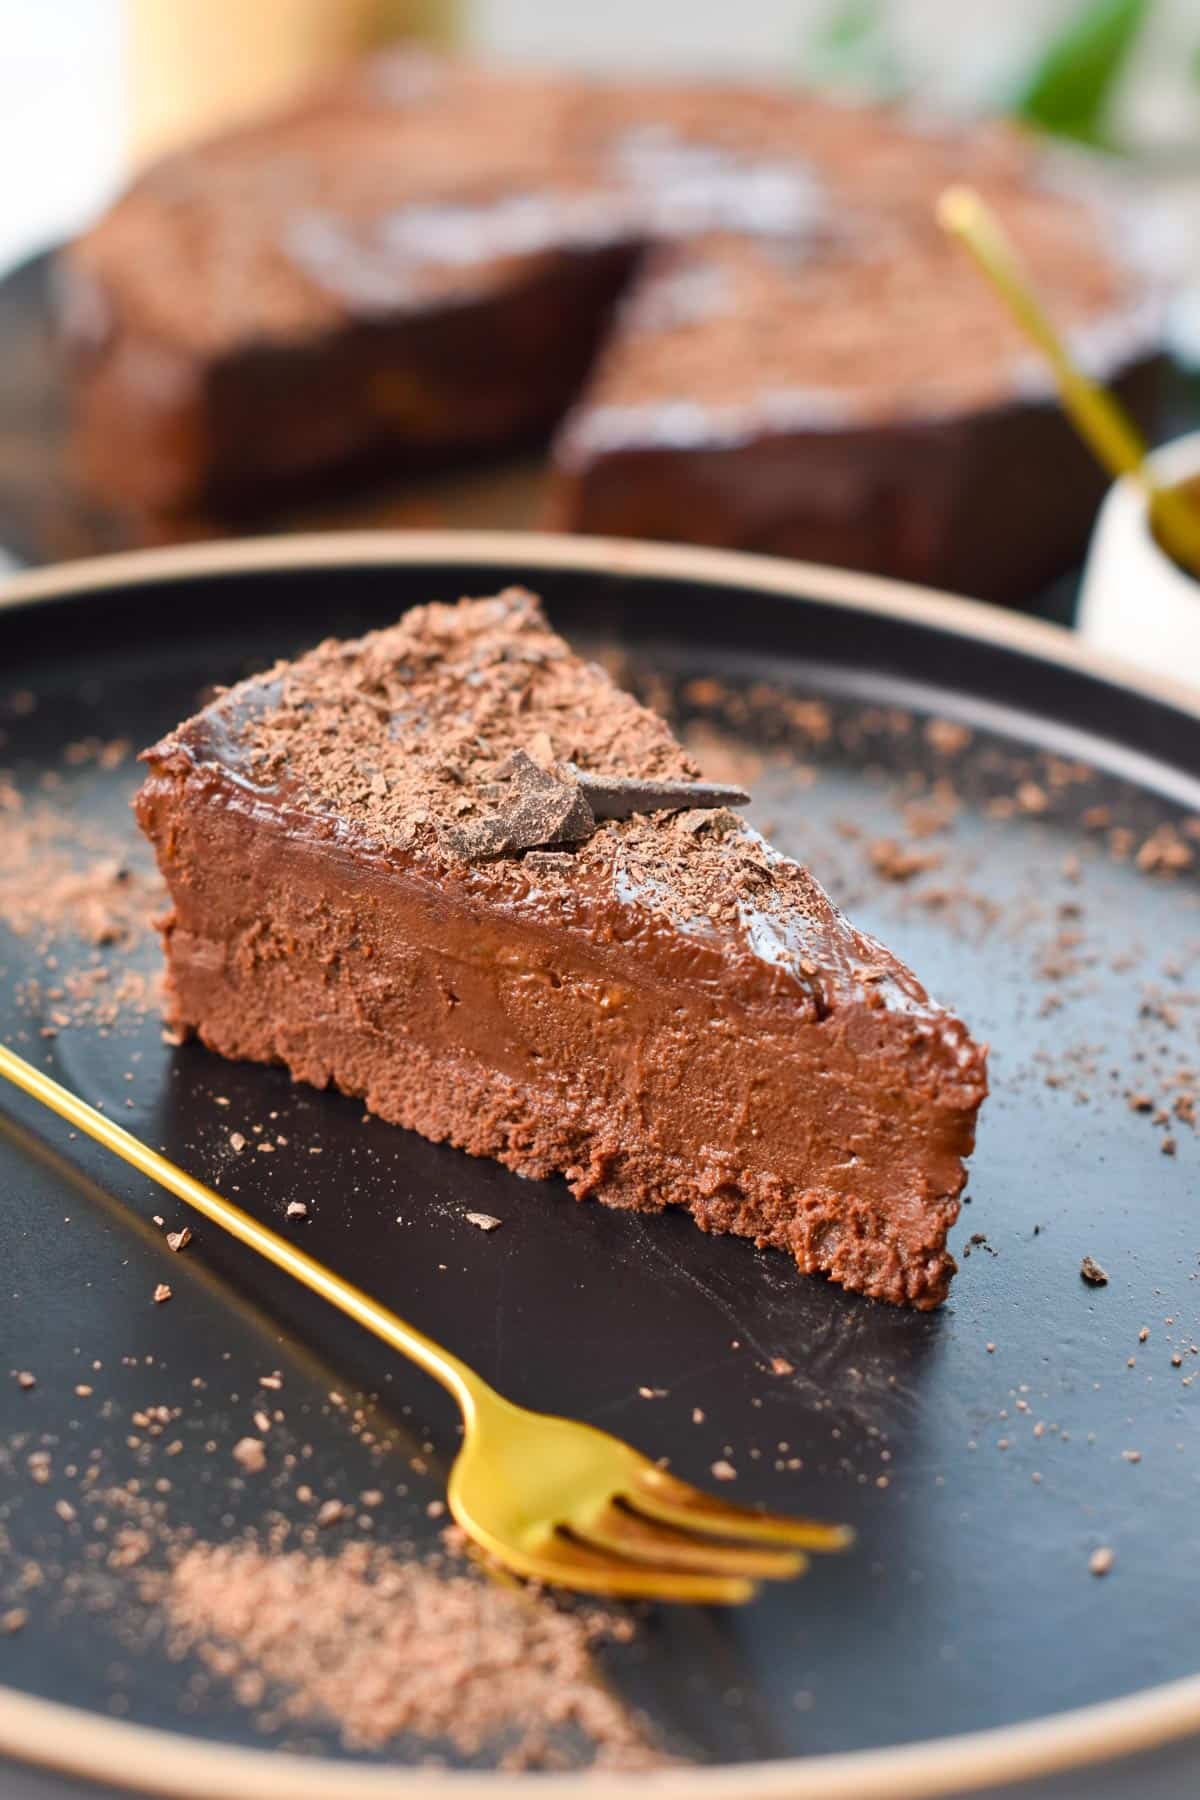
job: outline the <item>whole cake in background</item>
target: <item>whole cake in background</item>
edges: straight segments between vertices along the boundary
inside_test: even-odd
[[[285,1064],[295,1078],[358,1096],[379,1116],[539,1179],[561,1172],[575,1196],[642,1213],[685,1207],[704,1231],[735,1234],[791,1254],[798,1266],[884,1300],[930,1309],[945,1297],[955,1265],[947,1249],[986,1084],[986,1052],[898,959],[843,918],[813,879],[695,783],[698,771],[665,722],[568,649],[528,592],[513,589],[492,598],[413,609],[396,625],[350,644],[333,640],[228,690],[144,755],[150,771],[135,804],[171,895],[172,911],[163,923],[168,1024],[229,1057]]]
[[[933,201],[950,180],[970,180],[1001,215],[1076,351],[1144,417],[1152,404],[1159,320],[1158,285],[1131,250],[1125,208],[1102,172],[1054,163],[1009,127],[936,125],[894,111],[751,87],[622,83],[488,68],[389,51],[284,113],[175,155],[152,168],[61,258],[58,294],[74,397],[79,465],[94,492],[143,517],[238,511],[346,464],[416,469],[550,438],[553,469],[547,522],[564,529],[694,541],[808,557],[1008,598],[1053,577],[1078,552],[1101,481],[1000,306],[933,221]]]

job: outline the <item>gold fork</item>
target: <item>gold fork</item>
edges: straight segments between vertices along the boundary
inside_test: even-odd
[[[520,1576],[582,1592],[695,1603],[739,1603],[752,1597],[760,1580],[793,1578],[806,1568],[805,1550],[832,1551],[849,1545],[849,1528],[772,1514],[724,1502],[673,1476],[622,1441],[589,1425],[519,1407],[496,1392],[458,1357],[155,1151],[1,1044],[0,1074],[424,1368],[448,1389],[460,1406],[466,1430],[447,1488],[454,1519],[480,1548]]]

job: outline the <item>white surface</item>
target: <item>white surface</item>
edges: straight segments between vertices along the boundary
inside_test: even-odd
[[[1160,549],[1150,530],[1144,494],[1129,477],[1113,485],[1102,507],[1089,548],[1077,625],[1084,639],[1095,648],[1120,657],[1158,675],[1200,687],[1200,581],[1182,572]],[[1170,484],[1200,470],[1200,432],[1168,444],[1150,459],[1155,477]]]
[[[607,0],[590,7],[571,0],[465,0],[469,35],[483,47],[516,60],[591,66],[644,74],[694,68],[713,74],[771,75],[786,82],[800,80],[805,47],[845,0],[663,0]],[[1031,46],[1079,3],[1075,0],[887,0],[886,33],[927,90],[959,100],[995,97],[1012,71],[1023,65]]]
[[[119,182],[122,164],[124,99],[120,0],[0,0],[0,79],[3,97],[0,114],[0,272],[78,227],[104,204]]]

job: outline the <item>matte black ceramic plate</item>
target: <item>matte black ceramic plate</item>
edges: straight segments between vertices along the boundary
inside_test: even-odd
[[[677,1750],[712,1768],[798,1757],[789,1793],[828,1757],[1023,1724],[1196,1676],[1200,1543],[1200,1150],[1188,1097],[1200,1083],[1200,715],[1089,671],[1060,633],[858,578],[704,553],[530,539],[421,537],[228,547],[30,578],[0,621],[0,763],[24,790],[134,843],[125,809],[137,768],[63,755],[82,739],[151,741],[221,683],[316,640],[391,620],[407,604],[524,581],[544,593],[556,625],[674,713],[714,772],[750,770],[757,818],[992,1044],[992,1085],[955,1246],[963,1262],[948,1305],[930,1316],[889,1309],[797,1275],[785,1258],[698,1233],[685,1218],[618,1215],[364,1117],[360,1104],[162,1041],[153,1016],[56,1028],[54,986],[94,955],[120,969],[126,950],[65,950],[49,974],[30,940],[0,929],[0,1035],[271,1222],[306,1200],[305,1246],[448,1343],[518,1400],[602,1422],[702,1482],[720,1457],[737,1467],[736,1497],[853,1522],[859,1547],[740,1611],[659,1610],[605,1668]],[[421,1376],[203,1226],[185,1255],[171,1256],[151,1215],[182,1210],[15,1098],[3,1098],[0,1167],[0,1596],[27,1558],[56,1571],[21,1632],[0,1639],[0,1680],[23,1693],[222,1744],[265,1742],[233,1695],[120,1626],[120,1610],[61,1598],[86,1565],[87,1522],[60,1516],[69,1467],[95,1456],[111,1479],[161,1477],[162,1451],[129,1421],[149,1405],[180,1409],[167,1505],[179,1523],[215,1540],[274,1505],[298,1508],[293,1481],[238,1482],[229,1449],[247,1429],[263,1371],[282,1370],[288,1415],[275,1446],[311,1444],[306,1477],[317,1499],[383,1486],[390,1497],[375,1529],[423,1540],[457,1439],[449,1403]],[[1060,1727],[1052,1756],[1107,1752],[1200,1721],[1200,1683]],[[1015,1732],[971,1752],[976,1770],[1028,1768],[1034,1740]],[[261,1123],[281,1144],[272,1156],[234,1155],[227,1137]],[[334,1732],[312,1727],[305,1746],[350,1764]],[[26,1458],[49,1442],[52,1479],[30,1481]],[[369,1762],[411,1762],[422,1747],[401,1743]],[[1103,1288],[1080,1280],[1085,1254],[1109,1273]],[[465,1220],[470,1209],[504,1220],[486,1236]],[[1107,1578],[1088,1571],[1099,1547],[1115,1552]],[[753,1791],[735,1768],[722,1792]]]

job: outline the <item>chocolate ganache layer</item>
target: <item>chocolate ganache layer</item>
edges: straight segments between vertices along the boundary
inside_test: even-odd
[[[496,597],[423,607],[356,643],[331,642],[231,689],[152,749],[136,809],[169,886],[174,908],[164,924],[168,1022],[226,1056],[285,1064],[296,1079],[358,1095],[380,1116],[537,1178],[562,1173],[574,1195],[641,1212],[685,1205],[703,1230],[732,1232],[791,1253],[798,1266],[879,1298],[928,1309],[944,1299],[955,1265],[947,1250],[985,1084],[985,1052],[896,957],[849,925],[806,870],[780,855],[721,801],[662,720],[569,650],[529,593],[512,589]]]

